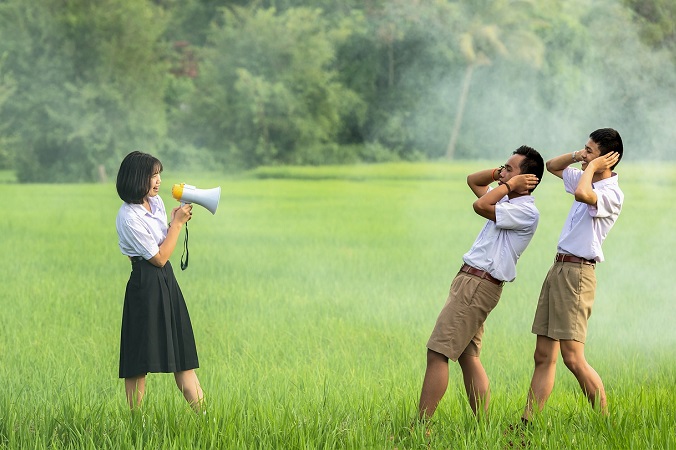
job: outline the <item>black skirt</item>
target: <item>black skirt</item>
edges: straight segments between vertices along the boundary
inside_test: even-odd
[[[122,320],[120,354],[119,377],[124,378],[139,376],[151,372],[159,372],[172,373],[197,368],[199,364],[191,322],[184,299],[169,261],[161,269],[144,260],[132,261],[132,272],[126,288]]]

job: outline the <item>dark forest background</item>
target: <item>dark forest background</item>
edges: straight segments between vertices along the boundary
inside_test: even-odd
[[[676,3],[671,0],[600,0],[596,1],[522,0],[330,0],[229,1],[215,0],[0,0],[0,169],[14,171],[20,182],[66,182],[102,180],[113,176],[123,155],[136,148],[159,156],[166,167],[234,171],[266,165],[319,164],[501,157],[521,144],[531,145],[546,154],[581,148],[593,128],[616,127],[624,137],[627,160],[674,160],[676,101]]]

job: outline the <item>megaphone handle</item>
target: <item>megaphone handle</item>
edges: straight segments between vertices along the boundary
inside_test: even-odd
[[[185,225],[185,231],[184,246],[183,253],[181,257],[181,269],[184,270],[188,267],[189,252],[188,249],[188,222],[186,222]],[[181,209],[185,204],[188,204],[188,202],[180,201],[180,205]],[[185,261],[184,259],[185,256]]]
[[[188,224],[186,221],[185,227],[185,231],[184,246],[183,253],[181,257],[181,269],[184,270],[188,267],[189,252],[188,249]],[[184,259],[185,256],[185,261]]]

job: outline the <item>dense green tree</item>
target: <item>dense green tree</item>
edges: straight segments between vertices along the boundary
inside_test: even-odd
[[[22,181],[73,181],[103,178],[117,166],[121,155],[135,148],[151,148],[161,144],[164,132],[164,113],[163,98],[167,69],[158,39],[165,30],[159,8],[144,2],[107,0],[96,2],[77,0],[66,2],[55,0],[9,0],[0,4],[0,51],[6,55],[6,63],[16,81],[16,90],[3,107],[2,118],[16,138],[15,146],[17,176]]]
[[[252,167],[262,164],[319,163],[448,157],[458,158],[493,157],[522,142],[546,149],[569,141],[571,135],[595,126],[615,126],[627,136],[628,147],[645,144],[647,154],[667,159],[676,134],[665,122],[676,112],[671,100],[676,90],[675,2],[664,0],[535,1],[531,0],[338,0],[67,0],[0,0],[0,168],[13,166],[21,181],[62,181],[93,180],[113,173],[124,153],[137,148],[156,152],[169,164],[213,167],[218,160],[232,167]]]
[[[362,107],[359,98],[337,81],[336,73],[331,68],[335,54],[334,43],[349,34],[349,28],[330,28],[319,10],[296,8],[277,13],[275,9],[258,9],[234,8],[225,10],[222,24],[215,24],[210,35],[209,46],[202,51],[203,60],[194,96],[187,106],[183,119],[178,119],[184,136],[192,136],[197,146],[212,149],[224,162],[251,167],[262,164],[319,162],[335,151],[334,139],[343,116]]]
[[[658,49],[664,48],[668,50],[676,62],[676,3],[672,0],[623,0],[623,3],[627,5],[634,13],[640,28],[640,36],[651,48]]]
[[[154,0],[154,2],[162,7],[170,18],[166,31],[167,40],[171,42],[186,42],[195,47],[201,47],[206,44],[211,24],[222,17],[221,10],[237,6],[243,6],[251,2],[247,0]]]
[[[394,0],[396,1],[370,2],[364,7],[364,21],[351,37],[338,51],[339,57],[338,64],[341,80],[363,98],[368,106],[366,118],[362,125],[348,124],[343,137],[348,140],[374,143],[389,149],[399,157],[406,159],[415,159],[425,155],[433,155],[443,144],[435,124],[445,110],[444,99],[440,98],[434,88],[439,79],[451,70],[457,55],[449,45],[458,16],[453,5],[445,1],[422,1]]]

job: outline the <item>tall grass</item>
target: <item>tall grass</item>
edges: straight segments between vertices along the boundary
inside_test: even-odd
[[[490,421],[476,423],[466,403],[459,368],[452,364],[450,386],[430,426],[413,425],[425,364],[425,344],[452,279],[483,222],[471,209],[472,196],[465,184],[466,174],[482,167],[480,163],[402,164],[337,168],[264,169],[245,177],[223,179],[215,174],[164,173],[162,195],[168,208],[174,205],[169,193],[172,182],[186,182],[203,187],[221,186],[224,192],[216,216],[197,208],[190,224],[190,268],[181,272],[179,247],[171,257],[192,317],[202,367],[197,370],[208,400],[206,417],[193,414],[167,374],[149,374],[146,403],[138,414],[128,412],[117,370],[122,300],[130,266],[117,247],[114,219],[120,203],[113,185],[2,185],[6,208],[0,218],[2,291],[0,317],[0,448],[504,448],[527,441],[531,448],[675,448],[676,331],[673,326],[674,222],[674,166],[621,165],[621,183],[626,195],[626,206],[604,246],[607,261],[599,265],[597,298],[590,324],[587,358],[605,380],[611,414],[607,420],[590,409],[571,374],[559,362],[555,389],[543,413],[523,435],[504,431],[519,418],[531,376],[534,339],[530,327],[540,285],[555,253],[557,238],[571,202],[558,179],[548,176],[534,194],[542,215],[538,232],[519,263],[517,281],[506,287],[500,303],[488,320],[482,359],[492,383]]]

